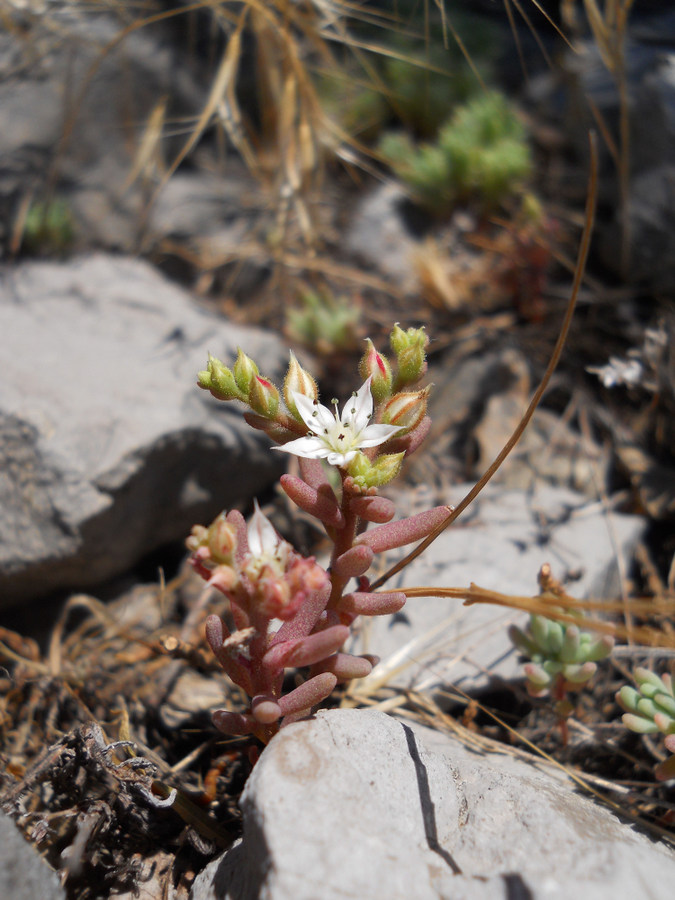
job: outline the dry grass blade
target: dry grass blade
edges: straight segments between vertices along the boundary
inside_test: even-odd
[[[598,50],[605,65],[614,78],[619,95],[619,149],[617,163],[622,224],[622,262],[624,274],[628,274],[631,241],[628,211],[630,180],[630,118],[625,49],[628,18],[634,0],[607,0],[603,17],[596,0],[584,0],[584,7]],[[592,106],[594,116],[598,119],[598,113]],[[603,127],[603,134],[609,130]]]
[[[151,112],[130,171],[126,179],[122,190],[127,191],[139,177],[147,179],[153,174],[153,168],[156,172],[161,170],[161,143],[165,124],[168,98],[164,96]]]
[[[235,30],[230,37],[214,80],[207,100],[196,124],[187,141],[168,169],[153,196],[153,202],[167,182],[175,172],[181,163],[195,146],[218,110],[227,98],[229,109],[236,109],[233,92],[228,93],[235,80],[241,53],[241,40],[243,28],[246,20],[247,9],[245,6],[240,15]]]
[[[414,549],[373,583],[372,589],[376,589],[384,585],[389,579],[402,570],[423,552],[474,500],[497,471],[519,440],[532,417],[547,387],[559,360],[567,337],[583,277],[589,251],[597,198],[598,172],[597,144],[595,136],[592,132],[589,136],[591,162],[584,226],[571,295],[561,330],[545,373],[526,411],[510,438],[485,473],[458,505],[436,529]]]

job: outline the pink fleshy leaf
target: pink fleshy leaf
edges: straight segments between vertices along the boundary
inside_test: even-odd
[[[263,431],[274,441],[281,444],[290,440],[294,436],[289,430],[271,420],[252,412],[245,412],[243,416],[245,420],[252,428]]]
[[[357,678],[365,677],[372,671],[373,665],[370,659],[345,653],[338,652],[330,657],[315,664],[312,668],[312,674],[317,674],[323,672],[331,672],[336,675],[339,682],[348,681]]]
[[[439,525],[447,519],[452,509],[446,506],[440,506],[435,508],[401,520],[378,526],[359,536],[356,540],[354,549],[358,546],[367,546],[377,553],[403,546],[421,539],[427,536]]]
[[[211,615],[206,618],[205,629],[207,641],[217,660],[230,679],[249,694],[253,692],[251,677],[247,668],[238,661],[233,654],[223,648],[223,643],[230,635],[219,616]]]
[[[283,712],[274,698],[263,695],[259,695],[254,697],[251,703],[252,715],[258,723],[265,724],[272,724],[280,719]]]
[[[276,672],[281,670],[288,665],[287,661],[292,652],[302,643],[303,637],[275,643],[264,655],[262,661],[263,668],[268,672]]]
[[[254,729],[256,725],[255,721],[249,716],[241,713],[233,713],[226,710],[218,710],[213,713],[212,719],[216,728],[226,734],[235,735],[242,735],[251,733]]]
[[[288,694],[278,700],[284,716],[291,715],[303,710],[308,710],[330,695],[337,683],[337,677],[332,673],[322,673],[310,679]]]
[[[395,504],[387,498],[378,496],[356,496],[350,499],[350,507],[358,516],[366,521],[379,524],[391,521],[395,513]]]
[[[311,635],[299,642],[289,655],[287,659],[287,666],[303,667],[318,662],[333,654],[342,646],[349,636],[350,630],[346,625],[336,625]]]
[[[313,488],[301,479],[295,476],[286,474],[281,477],[280,482],[284,491],[295,504],[327,525],[336,528],[342,528],[344,524],[344,517],[338,505],[334,494],[330,486],[322,486],[318,489]]]
[[[226,521],[236,529],[236,538],[234,554],[234,560],[237,565],[241,565],[249,552],[247,525],[243,515],[237,510],[231,510],[226,517]]]
[[[380,593],[370,592],[356,592],[346,595],[341,599],[337,608],[341,612],[345,612],[354,615],[365,615],[372,616],[392,614],[398,612],[406,603],[406,595],[401,592],[384,592]]]
[[[431,428],[432,422],[430,416],[425,416],[420,423],[414,430],[399,438],[395,437],[388,442],[386,448],[388,452],[394,453],[405,451],[407,456],[415,452],[427,437]]]
[[[311,487],[317,490],[324,488],[329,488],[332,493],[332,488],[328,479],[322,463],[317,459],[299,458],[299,466],[301,478]]]
[[[292,619],[284,622],[272,640],[273,645],[283,641],[306,636],[311,633],[325,609],[330,596],[331,586],[329,581],[321,590],[309,593],[299,610]]]
[[[336,559],[332,567],[332,571],[340,578],[351,577],[357,577],[364,574],[370,566],[374,557],[374,552],[372,548],[359,543],[352,547]],[[386,528],[390,526],[383,525],[382,528]]]

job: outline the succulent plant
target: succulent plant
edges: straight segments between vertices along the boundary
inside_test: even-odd
[[[588,632],[581,631],[577,625],[558,622],[540,615],[532,615],[526,631],[512,625],[508,633],[515,646],[532,660],[523,667],[527,680],[527,689],[531,696],[537,697],[544,696],[557,685],[562,690],[579,690],[595,674],[597,661],[606,658],[611,652],[615,641],[609,636],[597,637]]]
[[[300,296],[301,307],[288,309],[286,329],[291,338],[325,356],[355,349],[358,343],[358,335],[361,312],[359,305],[346,298],[336,297],[326,291],[319,293],[308,291]]]
[[[459,107],[439,132],[437,142],[417,145],[406,134],[388,134],[382,139],[380,151],[399,177],[408,185],[418,202],[435,214],[445,215],[458,203],[472,200],[487,210],[492,210],[519,191],[532,168],[531,156],[524,127],[503,95],[497,92],[480,96]]]
[[[675,687],[671,673],[665,673],[660,676],[645,668],[639,667],[633,672],[638,689],[626,685],[617,692],[616,699],[620,706],[626,711],[622,717],[623,724],[632,731],[642,734],[665,734],[665,746],[671,753],[675,754]],[[658,780],[667,780],[675,778],[675,755],[673,755],[658,766],[655,773]]]

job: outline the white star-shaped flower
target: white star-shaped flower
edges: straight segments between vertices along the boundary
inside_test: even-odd
[[[286,569],[292,547],[289,543],[283,540],[267,517],[261,511],[256,499],[254,505],[254,513],[248,525],[247,532],[247,537],[250,555],[245,564],[245,570],[249,577],[254,578],[267,566],[281,575]]]
[[[304,437],[274,448],[305,458],[326,459],[330,465],[345,467],[361,449],[379,446],[400,430],[400,426],[378,424],[368,425],[373,412],[373,400],[370,390],[371,378],[370,376],[356,393],[345,403],[341,415],[331,411],[316,400],[294,391],[292,395],[298,412],[311,433]]]

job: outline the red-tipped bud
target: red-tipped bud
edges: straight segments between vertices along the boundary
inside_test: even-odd
[[[383,424],[395,425],[405,429],[397,434],[397,438],[415,429],[423,420],[426,414],[429,392],[430,388],[428,387],[422,390],[410,392],[400,392],[393,396],[387,403],[382,412],[381,420]]]
[[[291,351],[289,368],[285,377],[283,387],[283,394],[286,405],[289,411],[294,418],[302,422],[302,418],[298,412],[293,396],[293,392],[301,394],[307,397],[313,401],[318,399],[318,388],[315,380],[306,370],[301,367],[293,353]]]
[[[391,366],[387,357],[377,351],[371,340],[367,339],[367,348],[359,364],[359,372],[364,382],[371,377],[371,393],[376,404],[380,403],[390,396],[392,387],[392,375]]]
[[[274,419],[278,413],[280,396],[277,388],[271,381],[257,374],[250,380],[248,400],[251,409],[265,418]]]

